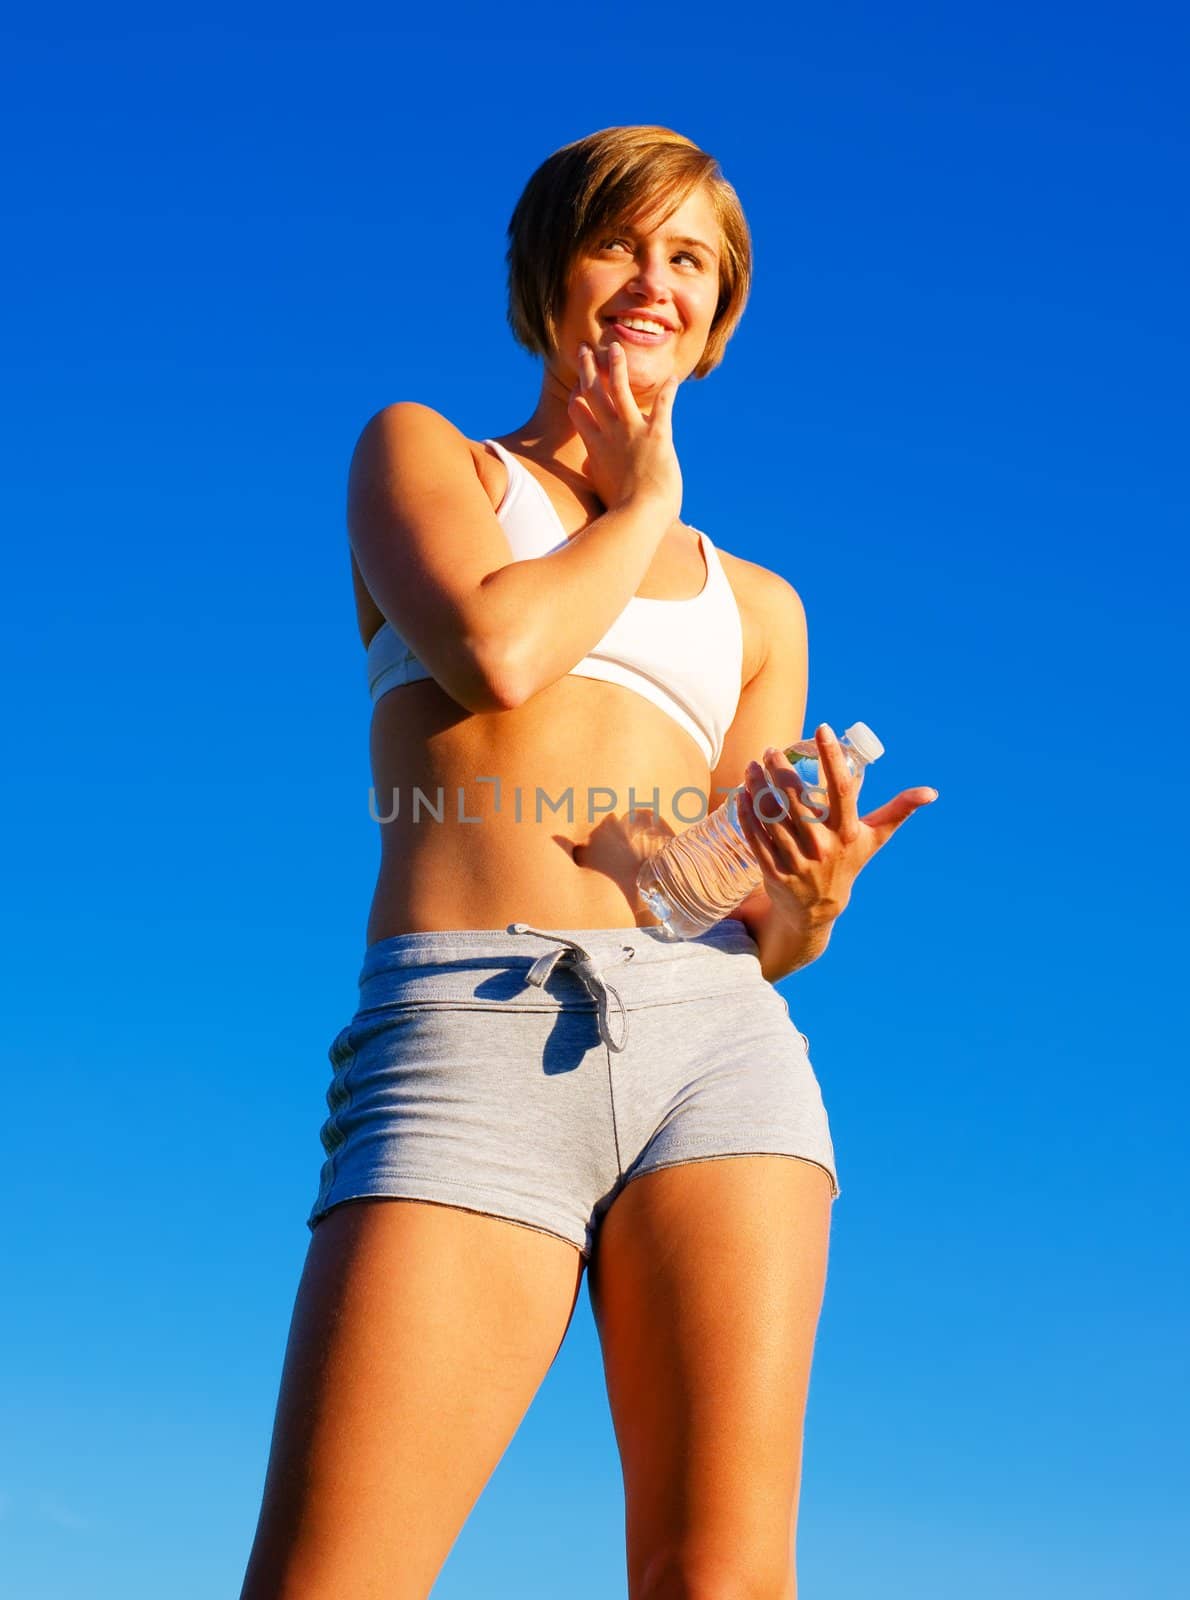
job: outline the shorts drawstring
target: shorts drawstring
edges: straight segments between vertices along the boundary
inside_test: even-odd
[[[609,1049],[618,1052],[625,1050],[628,1040],[629,1014],[620,993],[603,975],[602,967],[581,944],[555,932],[536,928],[521,921],[508,925],[507,932],[534,934],[554,941],[560,948],[548,951],[534,961],[527,974],[526,981],[540,987],[544,985],[559,962],[567,960],[596,1002],[600,1036]],[[622,1034],[618,1043],[611,1035],[609,1005],[611,998],[616,1002],[622,1022]],[[625,944],[618,955],[611,958],[605,965],[618,965],[635,957],[635,947]]]

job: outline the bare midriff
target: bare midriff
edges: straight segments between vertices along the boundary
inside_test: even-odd
[[[567,676],[512,711],[468,714],[430,679],[394,688],[375,704],[371,734],[373,785],[369,811],[381,820],[381,863],[367,928],[367,943],[411,931],[503,928],[516,919],[547,927],[590,928],[654,925],[656,919],[639,904],[634,878],[642,860],[724,797],[709,795],[710,768],[694,740],[659,708],[621,685]]]
[[[370,737],[372,792],[359,798],[381,828],[381,863],[367,923],[367,944],[409,932],[504,928],[518,919],[543,927],[586,929],[657,925],[639,901],[635,881],[640,862],[726,797],[710,791],[711,771],[698,742],[655,704],[622,685],[567,674],[512,710],[473,713],[458,704],[431,678],[392,688],[374,705]],[[695,533],[678,525],[659,550],[643,588],[654,599],[659,583],[692,594],[700,586],[702,564]],[[368,638],[383,618],[364,594],[361,609],[361,635]],[[501,491],[480,446],[476,465],[495,504]]]

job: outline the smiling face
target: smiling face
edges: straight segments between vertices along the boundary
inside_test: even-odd
[[[617,339],[625,350],[630,385],[638,401],[646,403],[672,374],[684,381],[697,364],[705,348],[719,298],[719,262],[722,243],[715,209],[705,190],[698,187],[663,221],[650,217],[607,228],[584,243],[572,263],[565,309],[557,324],[558,344],[550,365],[569,389],[577,382],[578,348],[584,341],[594,349],[599,365],[606,370],[608,345]]]

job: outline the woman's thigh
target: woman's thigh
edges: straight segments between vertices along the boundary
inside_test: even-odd
[[[753,1595],[792,1600],[797,1594],[794,1562],[802,1457],[802,1434],[814,1344],[826,1279],[831,1209],[830,1176],[813,1162],[765,1154],[679,1162],[630,1181],[608,1212],[589,1270],[588,1286],[602,1347],[609,1399],[624,1472],[630,1600],[693,1595]]]
[[[387,1198],[349,1200],[331,1209],[314,1230],[299,1287],[285,1357],[260,1517],[240,1600],[279,1600],[318,1593],[353,1600],[384,1594],[392,1600],[420,1600],[427,1595],[468,1514],[505,1450],[563,1342],[584,1270],[577,1247],[542,1230],[437,1203]]]

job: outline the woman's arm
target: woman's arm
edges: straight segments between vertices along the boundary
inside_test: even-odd
[[[762,641],[757,668],[743,690],[714,772],[708,808],[715,809],[729,789],[745,785],[748,760],[759,759],[767,746],[783,748],[801,738],[808,692],[808,637],[804,606],[796,590],[780,576],[758,565],[738,560],[733,566],[734,582]],[[816,959],[827,947],[834,918],[807,918],[796,925],[776,914],[764,884],[755,889],[730,915],[742,922],[756,941],[762,970],[771,983]]]
[[[509,709],[566,674],[605,634],[640,585],[673,516],[662,500],[643,491],[600,517],[561,548],[543,557],[517,562],[477,474],[468,441],[444,416],[416,402],[398,402],[377,413],[363,430],[352,461],[348,497],[348,531],[356,560],[376,605],[448,694],[471,711]]]
[[[754,680],[747,685],[714,776],[715,784],[740,783],[739,821],[762,873],[762,885],[734,912],[756,939],[765,976],[774,981],[817,958],[827,946],[833,924],[847,907],[856,875],[914,811],[938,798],[936,790],[923,786],[903,791],[861,819],[856,811],[859,786],[829,725],[821,724],[815,732],[819,763],[829,794],[829,815],[820,822],[801,800],[802,782],[782,752],[800,734],[808,677],[804,612],[794,590],[770,573],[759,591],[767,635],[765,658]],[[796,732],[775,731],[780,714],[796,709]],[[726,773],[742,767],[739,777],[730,780]]]

